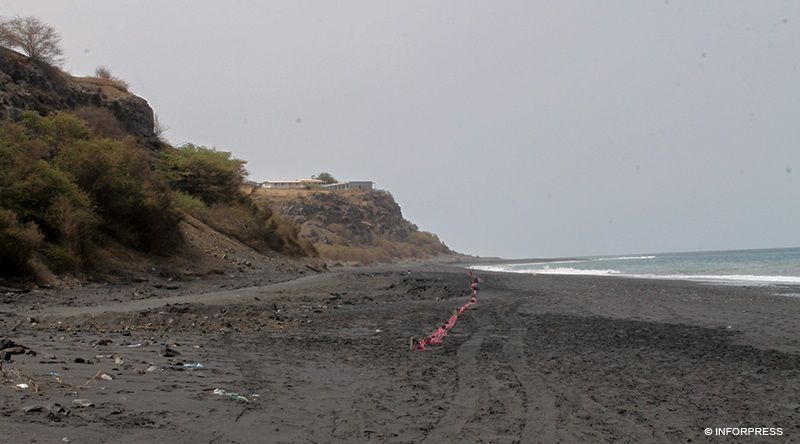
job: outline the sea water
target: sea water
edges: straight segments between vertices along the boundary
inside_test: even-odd
[[[521,273],[614,276],[659,279],[673,279],[747,285],[800,285],[800,248],[697,252],[588,257],[552,262],[514,263],[475,266],[471,268],[483,270]]]

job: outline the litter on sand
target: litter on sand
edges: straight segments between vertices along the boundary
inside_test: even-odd
[[[181,366],[184,368],[195,369],[203,369],[204,367],[205,366],[201,363],[185,363]]]
[[[218,388],[216,388],[213,392],[214,394],[222,396],[226,396],[230,399],[240,401],[246,402],[250,402],[249,399],[237,393],[231,392]]]

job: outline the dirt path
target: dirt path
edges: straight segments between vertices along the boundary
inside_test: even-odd
[[[119,313],[145,310],[162,307],[168,304],[193,303],[212,305],[221,305],[248,302],[255,297],[264,300],[281,292],[292,291],[299,291],[305,289],[324,286],[336,280],[338,276],[335,272],[308,276],[292,280],[268,285],[240,288],[235,290],[221,291],[176,296],[158,297],[119,302],[114,302],[91,306],[50,306],[40,310],[18,313],[23,316],[72,316],[97,314],[107,312],[114,312]]]

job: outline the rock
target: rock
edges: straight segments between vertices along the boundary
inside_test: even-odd
[[[93,364],[93,361],[88,359],[83,359],[85,358],[78,357],[73,360],[74,363],[85,364]]]
[[[95,407],[95,404],[87,399],[73,399],[72,404],[82,408],[93,407]]]
[[[146,370],[146,372],[150,373],[154,372],[158,370],[158,367],[154,365],[150,365]]]
[[[44,408],[43,406],[39,404],[35,404],[31,405],[24,406],[20,409],[25,413],[43,412]]]
[[[11,362],[11,356],[17,354],[24,354],[26,350],[25,348],[18,346],[7,348],[0,351],[0,360]]]
[[[65,415],[63,416],[69,415],[70,411],[58,403],[53,403],[49,405],[48,404],[47,410],[51,413],[55,415]]]
[[[134,136],[149,140],[156,139],[154,113],[146,100],[126,91],[103,79],[73,77],[55,68],[43,66],[33,62],[27,57],[5,48],[0,48],[0,118],[16,120],[25,112],[29,110],[44,114],[60,111],[69,111],[85,107],[104,110],[112,115],[118,122],[124,131]]]
[[[161,354],[161,356],[166,357],[174,357],[179,356],[182,354],[176,350],[173,349],[168,346],[166,346],[162,349]]]
[[[111,344],[113,342],[111,339],[105,338],[104,339],[100,339],[96,344],[98,346],[103,346]]]
[[[110,375],[106,373],[102,373],[100,376],[101,379],[109,381],[113,380],[113,377]]]

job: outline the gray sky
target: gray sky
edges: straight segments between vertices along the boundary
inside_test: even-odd
[[[303,178],[323,170],[345,179],[371,179],[394,194],[409,219],[437,234],[453,249],[473,254],[524,257],[800,246],[800,2],[792,1],[454,1],[178,1],[0,0],[0,15],[36,15],[60,29],[68,60],[65,68],[77,75],[89,74],[101,63],[130,83],[133,91],[148,99],[169,129],[167,139],[178,144],[188,141],[228,150],[247,160],[252,179]]]

